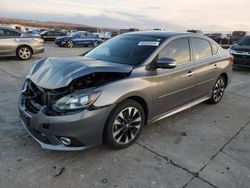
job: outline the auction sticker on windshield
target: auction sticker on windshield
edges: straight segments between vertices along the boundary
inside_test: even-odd
[[[138,46],[158,46],[160,42],[154,41],[142,41],[138,43]]]

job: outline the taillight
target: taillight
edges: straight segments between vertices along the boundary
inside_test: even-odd
[[[234,56],[231,55],[229,59],[231,64],[232,63],[234,62]]]

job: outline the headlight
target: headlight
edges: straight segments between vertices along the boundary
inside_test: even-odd
[[[101,93],[99,92],[94,92],[96,93],[86,94],[74,95],[74,94],[63,97],[56,102],[53,106],[56,111],[78,110],[79,109],[85,108],[93,103],[94,103]]]

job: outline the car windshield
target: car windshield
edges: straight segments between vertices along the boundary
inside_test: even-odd
[[[241,45],[250,45],[250,36],[246,37],[244,37],[240,40],[238,44]]]
[[[113,63],[132,65],[137,65],[143,62],[147,58],[155,51],[165,38],[159,37],[144,36],[134,35],[126,35],[122,36],[119,36],[109,40],[91,51],[85,55],[85,57],[100,60],[107,61]]]

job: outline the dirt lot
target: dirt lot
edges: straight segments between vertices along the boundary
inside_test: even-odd
[[[79,152],[59,152],[44,150],[22,129],[18,116],[17,103],[20,87],[34,60],[39,58],[53,56],[68,56],[77,55],[87,50],[87,48],[77,48],[71,49],[55,47],[53,43],[47,43],[45,53],[37,55],[27,62],[18,61],[14,58],[8,58],[0,59],[0,89],[1,95],[0,102],[1,106],[0,113],[0,187],[87,187],[137,187],[157,187],[168,188],[177,187],[198,188],[223,187],[227,188],[231,187],[248,188],[250,184],[250,70],[244,69],[234,70],[232,82],[227,89],[223,99],[218,105],[209,105],[204,103],[163,120],[151,126],[145,127],[139,140],[131,147],[118,151],[114,151],[102,146]]]

